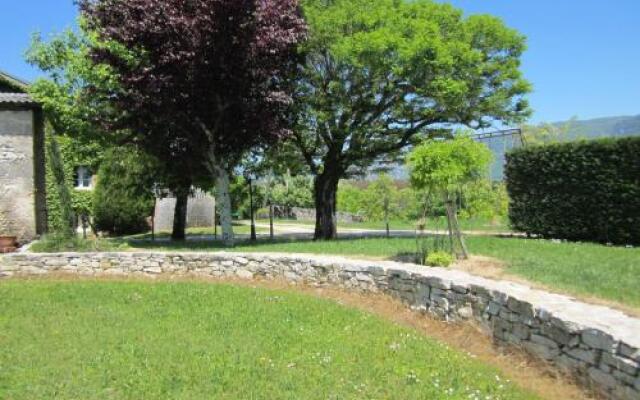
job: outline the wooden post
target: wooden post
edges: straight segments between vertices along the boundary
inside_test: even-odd
[[[269,204],[269,209],[270,229],[270,239],[273,240],[274,238],[274,214],[273,205],[270,201]]]

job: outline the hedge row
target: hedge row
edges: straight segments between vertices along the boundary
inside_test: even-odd
[[[552,238],[620,244],[640,244],[640,137],[576,142],[518,149],[508,154],[506,170],[507,187],[511,200],[509,213],[513,228],[520,231]]]

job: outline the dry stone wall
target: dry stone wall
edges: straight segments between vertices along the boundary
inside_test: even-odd
[[[385,293],[400,299],[413,309],[426,312],[446,321],[472,321],[478,324],[499,343],[518,346],[572,374],[584,384],[598,388],[607,398],[619,400],[640,400],[640,321],[610,308],[582,303],[565,296],[553,294],[510,282],[488,280],[458,271],[389,262],[355,261],[337,257],[282,254],[199,253],[172,254],[168,253],[67,253],[63,254],[24,254],[10,255],[0,259],[0,277],[23,275],[38,275],[62,272],[93,276],[104,275],[158,276],[162,275],[254,279],[284,279],[293,283],[336,287],[364,292]]]

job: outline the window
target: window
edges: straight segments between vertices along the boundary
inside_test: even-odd
[[[76,189],[92,189],[92,176],[91,172],[88,167],[82,166],[77,167],[74,175],[74,185]]]

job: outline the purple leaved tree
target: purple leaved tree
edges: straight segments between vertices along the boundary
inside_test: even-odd
[[[224,241],[231,245],[233,241],[229,187],[229,174],[246,151],[257,146],[273,145],[289,133],[292,79],[298,60],[297,46],[306,38],[306,28],[297,0],[80,0],[80,6],[88,30],[97,34],[99,44],[91,50],[92,58],[96,64],[108,66],[117,78],[119,90],[110,94],[113,105],[118,111],[118,120],[108,122],[132,132],[131,140],[135,140],[163,160],[195,160],[205,174],[215,179]],[[199,172],[194,170],[193,175],[197,182]]]

